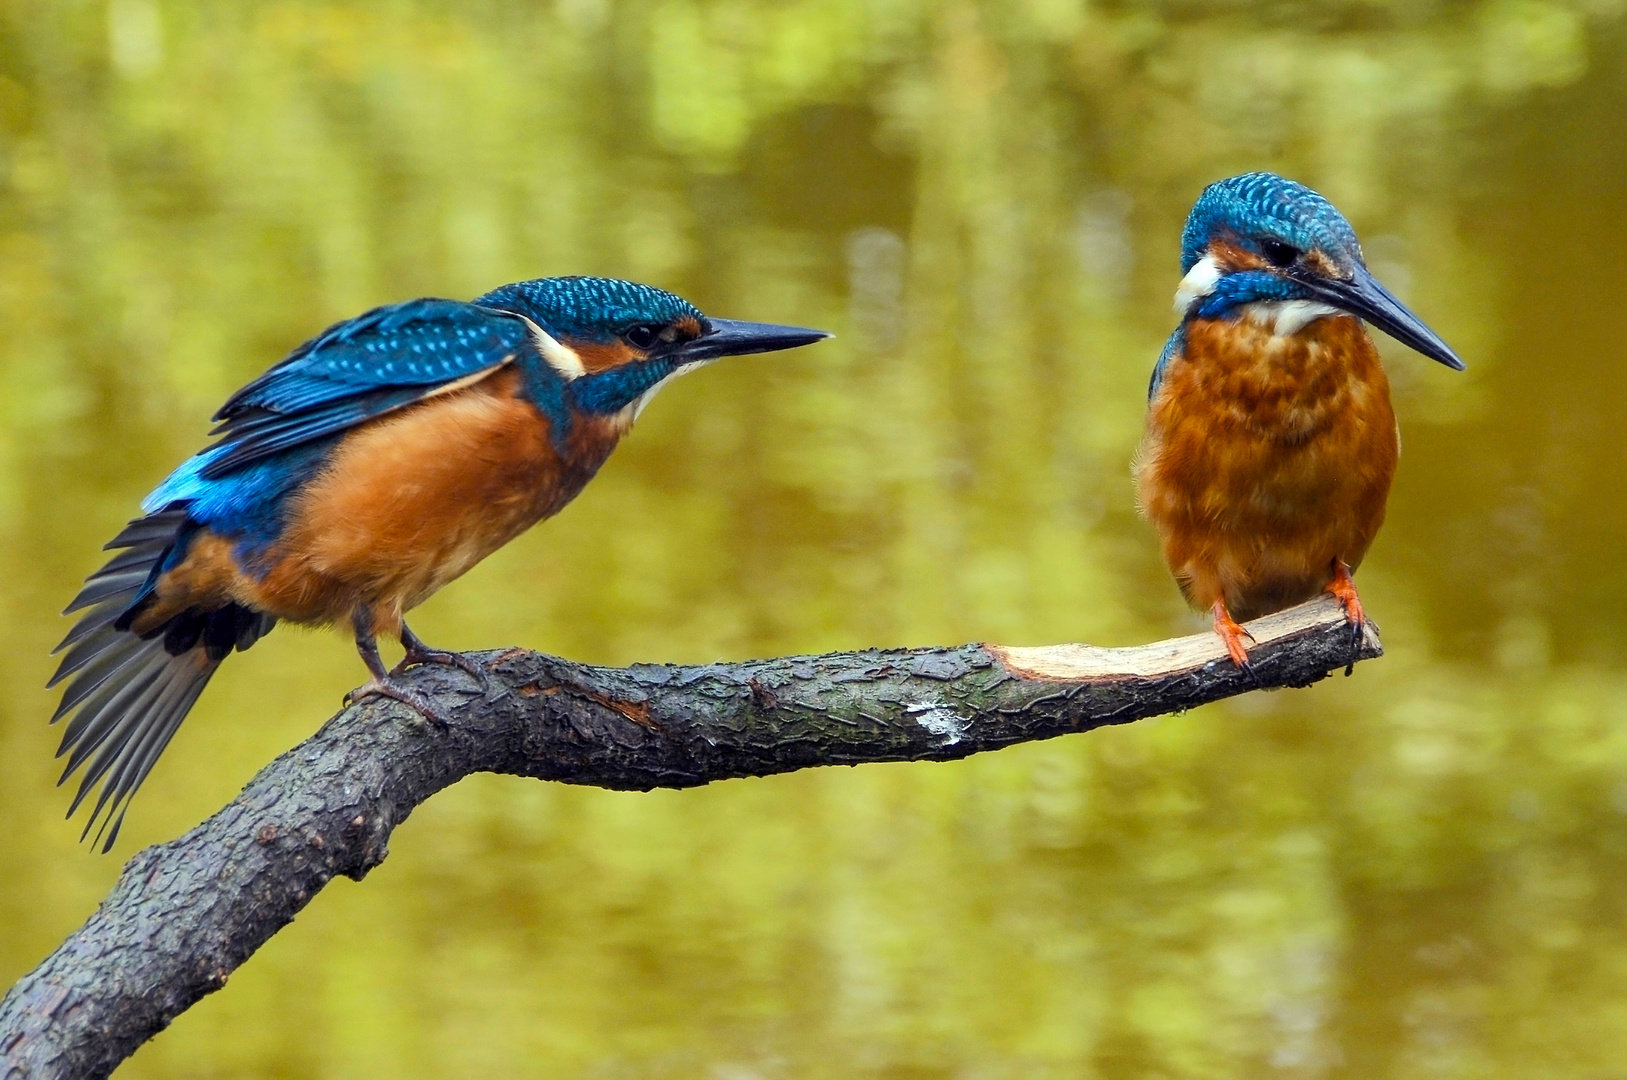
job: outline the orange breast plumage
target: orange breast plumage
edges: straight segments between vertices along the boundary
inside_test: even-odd
[[[1374,345],[1357,318],[1335,315],[1317,318],[1293,334],[1277,335],[1269,322],[1243,317],[1188,322],[1182,350],[1172,359],[1149,407],[1145,435],[1135,466],[1138,503],[1159,531],[1166,560],[1192,605],[1207,609],[1221,599],[1236,619],[1251,619],[1309,598],[1328,586],[1336,561],[1356,568],[1380,528],[1400,448],[1386,379]]]
[[[294,499],[285,531],[255,589],[257,606],[302,621],[343,620],[363,604],[372,616],[374,633],[393,632],[406,612],[535,523],[557,512],[586,484],[614,447],[617,433],[606,430],[600,440],[572,432],[572,453],[562,457],[554,443],[547,419],[518,393],[519,372],[504,370],[470,388],[388,417],[345,439],[326,469]]]
[[[235,601],[297,623],[344,623],[364,612],[370,624],[359,629],[377,634],[398,632],[404,614],[538,521],[555,514],[586,484],[614,447],[620,432],[610,420],[588,416],[574,424],[565,456],[554,443],[547,418],[517,392],[520,374],[506,368],[471,386],[430,399],[356,429],[341,442],[319,473],[291,500],[281,537],[249,567],[243,566],[227,541],[207,533],[194,541],[186,561],[159,582],[158,603],[146,618],[160,621],[175,610],[211,602]]]

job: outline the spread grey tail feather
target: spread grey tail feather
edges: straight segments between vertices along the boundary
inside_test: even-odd
[[[55,651],[68,650],[49,685],[71,678],[52,722],[71,712],[58,753],[69,756],[59,784],[83,768],[69,816],[101,785],[81,839],[95,827],[104,852],[115,843],[130,801],[231,647],[246,648],[272,627],[276,620],[230,606],[217,612],[187,612],[142,637],[118,625],[139,601],[150,579],[188,525],[186,512],[171,509],[134,521],[107,547],[123,550],[91,577],[67,611],[89,608]],[[225,644],[219,635],[205,632],[216,620],[236,634]],[[179,621],[186,621],[192,633],[168,633]]]
[[[108,851],[116,840],[129,801],[219,665],[200,646],[178,656],[168,654],[161,639],[149,640],[81,709],[66,733],[60,754],[73,747],[63,781],[81,764],[90,759],[67,815],[71,816],[99,781],[102,787],[81,835],[82,840],[101,819],[97,840],[106,839],[101,850]]]

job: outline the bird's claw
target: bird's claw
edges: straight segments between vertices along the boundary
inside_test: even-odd
[[[1257,644],[1256,640],[1248,630],[1232,618],[1223,601],[1217,601],[1214,607],[1214,631],[1220,638],[1233,664],[1243,673],[1252,675],[1253,671],[1244,642],[1245,638],[1249,644]]]
[[[429,647],[403,624],[401,634],[401,641],[406,653],[390,672],[391,676],[398,676],[414,666],[433,665],[456,668],[479,681],[482,697],[488,700],[492,699],[492,681],[489,673],[484,666],[460,653]]]
[[[450,726],[450,719],[441,708],[416,689],[398,684],[388,677],[373,679],[348,693],[344,698],[346,705],[356,705],[369,698],[382,697],[404,704],[414,711],[435,731],[446,731]]]
[[[1324,590],[1338,600],[1345,614],[1350,631],[1352,647],[1359,648],[1364,640],[1367,621],[1363,607],[1348,567],[1341,560],[1335,563],[1333,579]]]
[[[414,666],[435,665],[455,668],[468,674],[479,682],[483,696],[489,696],[492,688],[491,676],[481,664],[459,653],[436,649],[421,648],[409,650],[402,660],[389,671],[392,676],[399,676]]]

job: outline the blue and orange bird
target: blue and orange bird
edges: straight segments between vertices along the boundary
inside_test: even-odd
[[[1184,275],[1174,299],[1181,320],[1152,372],[1145,432],[1134,468],[1139,506],[1160,533],[1164,558],[1191,605],[1212,612],[1214,628],[1237,666],[1247,668],[1244,622],[1326,592],[1336,596],[1358,633],[1365,617],[1352,577],[1381,526],[1400,449],[1385,371],[1362,319],[1424,355],[1458,371],[1465,366],[1445,342],[1376,281],[1367,269],[1354,230],[1326,198],[1300,184],[1269,173],[1251,173],[1216,182],[1203,191],[1184,226],[1181,262]]]
[[[101,784],[85,833],[100,819],[110,849],[134,794],[221,662],[234,650],[248,649],[279,621],[348,626],[372,679],[349,697],[393,697],[441,723],[432,705],[396,678],[410,665],[433,663],[460,667],[485,682],[484,671],[464,657],[428,648],[406,627],[405,614],[505,543],[565,506],[594,475],[652,397],[672,379],[721,357],[795,348],[829,336],[817,330],[709,318],[679,296],[648,286],[604,278],[566,277],[510,283],[469,302],[425,298],[378,308],[325,330],[232,396],[215,416],[217,441],[181,465],[142,502],[143,513],[106,546],[119,552],[88,580],[67,611],[86,611],[58,648],[68,650],[50,684],[70,680],[52,722],[71,713],[58,754],[69,754],[62,780],[85,768],[69,816]],[[387,672],[376,644],[380,634],[398,637],[406,658]]]

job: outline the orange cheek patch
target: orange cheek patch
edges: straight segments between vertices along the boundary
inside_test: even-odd
[[[586,372],[592,374],[618,367],[630,362],[643,359],[645,355],[624,342],[617,340],[609,342],[568,342],[569,346],[578,356]]]
[[[1306,253],[1305,262],[1313,271],[1321,276],[1329,278],[1342,279],[1345,275],[1334,263],[1321,252],[1313,250]]]
[[[1279,271],[1263,257],[1237,244],[1221,238],[1210,245],[1209,250],[1223,271],[1232,272],[1251,270],[1263,270],[1274,272]],[[1311,250],[1304,254],[1305,265],[1316,274],[1330,278],[1343,278],[1344,274],[1337,265],[1321,251]]]
[[[1234,272],[1258,269],[1270,269],[1269,263],[1260,256],[1240,246],[1223,239],[1212,242],[1209,250],[1222,270],[1226,272]]]

